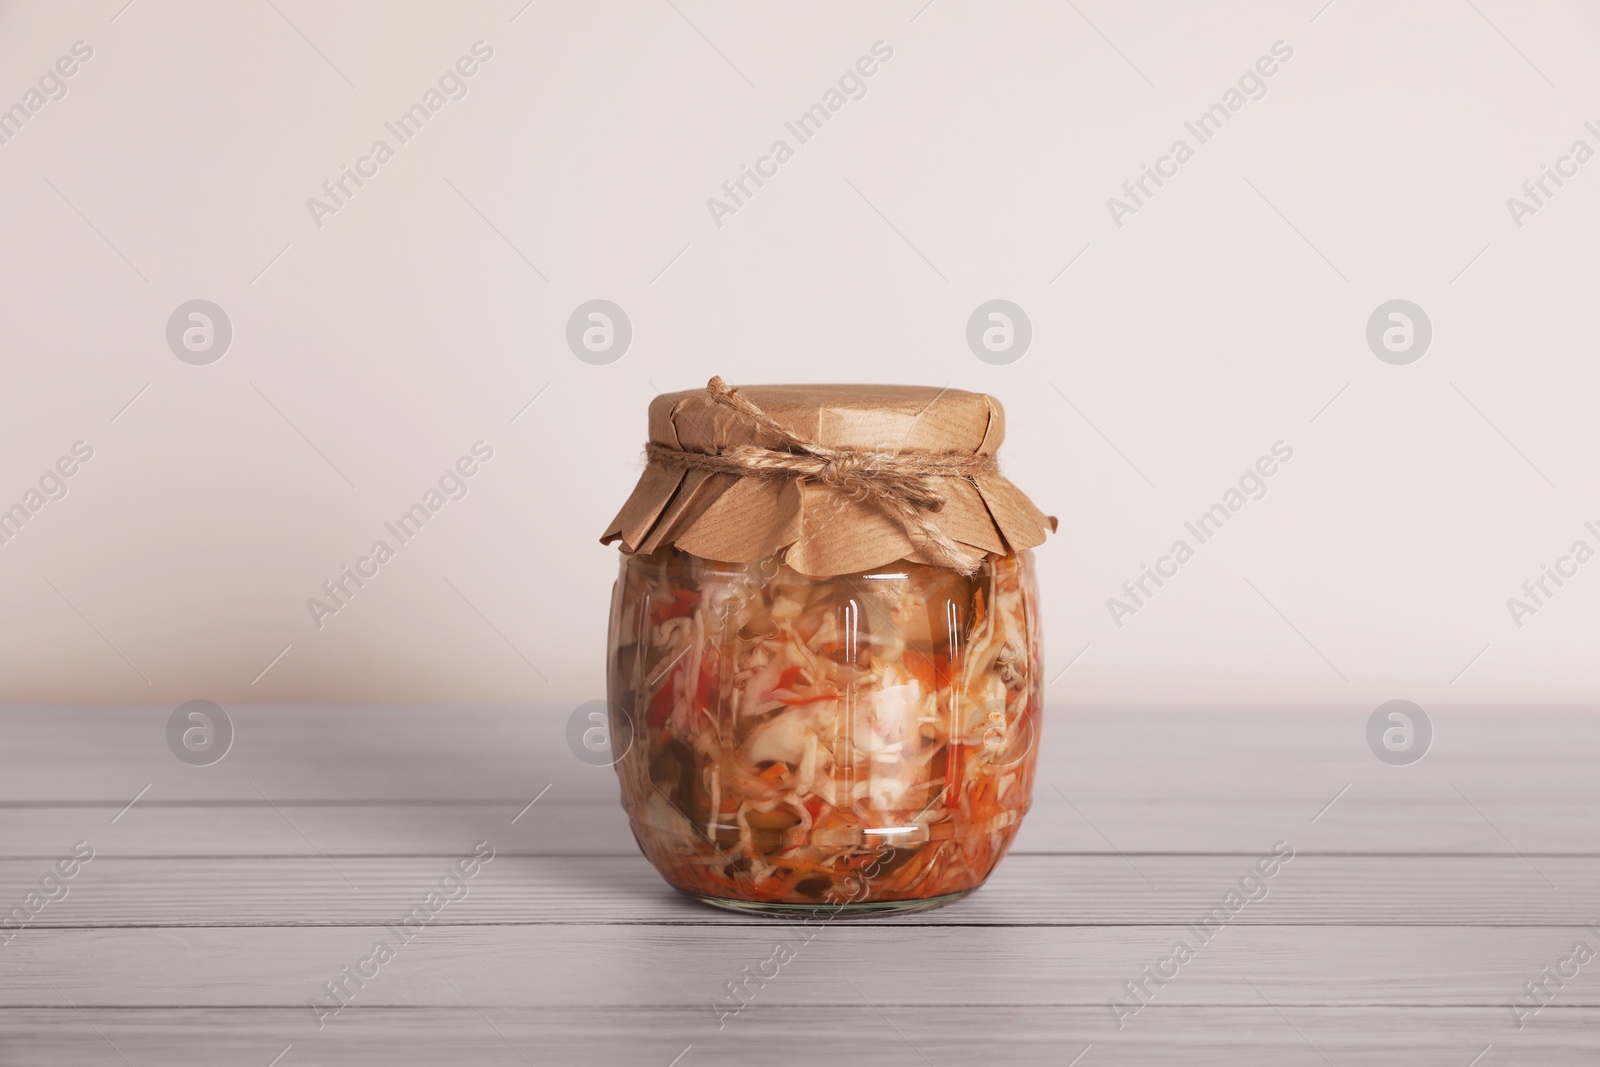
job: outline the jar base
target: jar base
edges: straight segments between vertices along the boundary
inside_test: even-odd
[[[685,892],[686,896],[705,905],[749,915],[791,919],[821,916],[825,919],[861,919],[930,910],[956,902],[974,892],[974,888],[927,898],[884,901],[852,902],[838,905],[820,903],[808,904],[755,901],[715,897]]]

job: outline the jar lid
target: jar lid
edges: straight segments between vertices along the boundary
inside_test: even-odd
[[[600,541],[620,541],[623,552],[651,552],[668,545],[705,559],[752,563],[781,553],[786,563],[808,577],[823,577],[860,572],[901,560],[948,566],[950,543],[973,560],[1040,545],[1057,520],[1044,514],[991,463],[1005,433],[1001,403],[986,394],[919,386],[881,385],[759,385],[730,390],[715,378],[708,388],[658,395],[649,406],[649,462],[633,492]],[[826,460],[851,462],[854,491],[844,490]],[[876,477],[928,487],[928,493],[905,493],[883,489]],[[916,473],[897,478],[897,466]]]

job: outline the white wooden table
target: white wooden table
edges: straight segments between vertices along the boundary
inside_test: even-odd
[[[1015,848],[985,888],[959,904],[920,915],[827,924],[808,941],[792,925],[708,910],[672,893],[637,852],[619,808],[612,770],[583,765],[566,748],[564,708],[231,708],[236,735],[227,757],[207,768],[183,764],[166,747],[167,707],[11,708],[0,711],[0,913],[22,906],[57,861],[85,841],[95,853],[0,949],[0,1065],[607,1064],[1079,1064],[1594,1064],[1600,1060],[1600,958],[1586,964],[1518,1027],[1509,1003],[1582,942],[1599,951],[1600,869],[1600,717],[1436,714],[1432,752],[1411,767],[1387,766],[1366,748],[1366,709],[1315,715],[1050,713],[1034,807]],[[1191,929],[1280,840],[1296,855],[1206,943]],[[451,866],[485,840],[496,853],[408,942],[384,927],[424,903]],[[1116,1015],[1106,1004],[1183,939],[1198,947],[1137,1014]],[[766,962],[784,942],[796,955],[720,1028],[711,1002],[727,1000],[727,982]],[[321,1028],[308,1004],[349,966],[375,972]],[[363,965],[381,938],[399,945],[391,960]]]

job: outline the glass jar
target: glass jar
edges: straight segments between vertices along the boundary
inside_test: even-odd
[[[1036,586],[1031,551],[989,556],[974,574],[906,561],[838,577],[808,578],[774,557],[760,563],[716,563],[667,546],[623,557],[610,617],[608,685],[614,736],[634,739],[617,765],[624,804],[641,850],[673,887],[706,904],[766,914],[864,914],[925,909],[954,901],[982,884],[1009,846],[1031,801],[1043,689]]]

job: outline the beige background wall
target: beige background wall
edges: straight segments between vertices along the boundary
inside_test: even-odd
[[[1598,696],[1600,562],[1588,562],[1518,627],[1506,601],[1600,523],[1593,301],[1600,217],[1600,161],[1559,163],[1579,138],[1600,149],[1600,9],[1574,0],[1529,5],[1500,0],[989,3],[463,2],[110,1],[0,5],[0,106],[41,104],[0,148],[0,508],[18,503],[79,440],[94,452],[0,550],[0,699],[33,701],[580,700],[597,696],[614,552],[594,543],[637,474],[648,398],[706,380],[900,380],[994,392],[1009,408],[1006,470],[1064,525],[1041,552],[1050,667],[1057,704],[1367,708],[1395,696],[1433,707],[1582,705]],[[319,629],[307,601],[480,440],[494,452],[430,523]],[[1106,602],[1280,440],[1294,455],[1137,613],[1115,625]],[[632,345],[609,366],[581,362],[565,343],[568,315],[591,299],[613,300],[632,321]],[[1432,345],[1409,366],[1381,362],[1365,339],[1368,316],[1394,298],[1415,302],[1432,322]],[[994,366],[968,350],[967,318],[991,298],[1020,305],[1034,334],[1022,359]],[[223,308],[233,333],[222,359],[194,366],[168,347],[168,317],[196,298]],[[881,40],[893,54],[805,145],[784,129]],[[384,129],[481,40],[491,53],[405,144]],[[1279,41],[1283,60],[1206,144],[1185,129]],[[795,153],[719,227],[706,201],[782,137]],[[1183,138],[1194,156],[1117,226],[1106,201]],[[394,152],[332,215],[306,205],[382,137]],[[1506,203],[1547,164],[1573,173],[1519,221]],[[94,54],[60,84],[46,75],[81,40]]]

